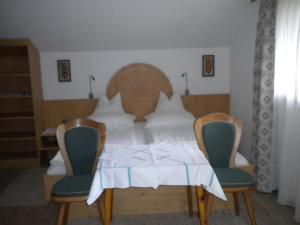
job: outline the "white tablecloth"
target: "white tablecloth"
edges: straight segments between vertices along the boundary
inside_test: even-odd
[[[224,200],[226,200],[224,193],[212,168],[203,154],[195,145],[181,143],[176,145],[164,144],[140,145],[135,146],[129,145],[106,145],[104,152],[101,156],[99,162],[94,178],[87,202],[88,204],[92,204],[101,194],[107,188],[149,187],[156,189],[159,185],[185,185],[198,186],[202,185],[207,191]]]

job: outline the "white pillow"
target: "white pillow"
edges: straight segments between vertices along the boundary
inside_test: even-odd
[[[167,98],[163,92],[161,92],[160,95],[158,103],[156,107],[155,113],[156,112],[184,112],[186,111],[183,105],[181,98],[181,96],[174,94],[171,98],[170,100]]]
[[[50,160],[50,164],[53,166],[55,166],[59,167],[64,166],[64,161],[61,154],[60,150],[58,150],[58,151],[54,157]]]
[[[189,125],[191,125],[192,127],[194,120],[194,116],[190,113],[186,111],[184,112],[155,112],[146,117],[147,121],[147,122],[145,126],[147,128],[157,127],[170,126]]]
[[[91,119],[98,122],[101,122],[105,123],[107,130],[116,129],[123,129],[130,128],[134,126],[135,116],[125,113],[116,113],[112,112],[114,113],[95,113],[88,117]]]
[[[121,96],[119,92],[118,94],[113,97],[109,102],[109,99],[105,96],[101,96],[98,101],[98,103],[94,112],[95,113],[125,113],[125,112],[122,105]]]
[[[169,99],[165,94],[164,92],[160,91],[159,99],[159,103],[161,101],[168,101]]]

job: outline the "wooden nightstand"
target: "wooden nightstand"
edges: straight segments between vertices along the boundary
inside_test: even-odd
[[[40,151],[41,155],[41,164],[47,165],[49,164],[49,160],[56,154],[59,148],[58,149],[58,145],[56,137],[56,128],[47,128],[41,133],[40,137],[41,143],[41,147]]]

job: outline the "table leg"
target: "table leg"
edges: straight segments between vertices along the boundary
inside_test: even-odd
[[[202,187],[201,186],[197,186],[196,189],[198,205],[199,218],[200,222],[201,225],[207,225],[207,218],[206,213],[205,200],[204,191]]]
[[[187,196],[188,208],[189,216],[192,217],[193,217],[193,205],[192,192],[192,188],[191,186],[187,186]]]
[[[104,221],[104,225],[110,225],[111,221],[111,212],[112,206],[111,208],[112,204],[112,189],[105,189],[105,212]]]
[[[110,216],[111,214],[110,218],[112,222],[113,216],[113,200],[114,196],[113,198],[114,194],[114,190],[112,188],[111,191],[112,189],[111,200],[111,209]]]

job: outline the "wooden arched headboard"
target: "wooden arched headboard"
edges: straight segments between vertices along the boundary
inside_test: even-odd
[[[166,75],[159,69],[151,65],[142,63],[135,63],[126,66],[122,68],[113,76],[108,85],[107,90],[107,97],[110,99],[118,93],[120,92],[124,109],[127,112],[136,116],[137,116],[137,121],[144,121],[144,117],[154,111],[156,106],[159,95],[161,91],[165,93],[166,96],[171,97],[173,93],[172,85]]]

